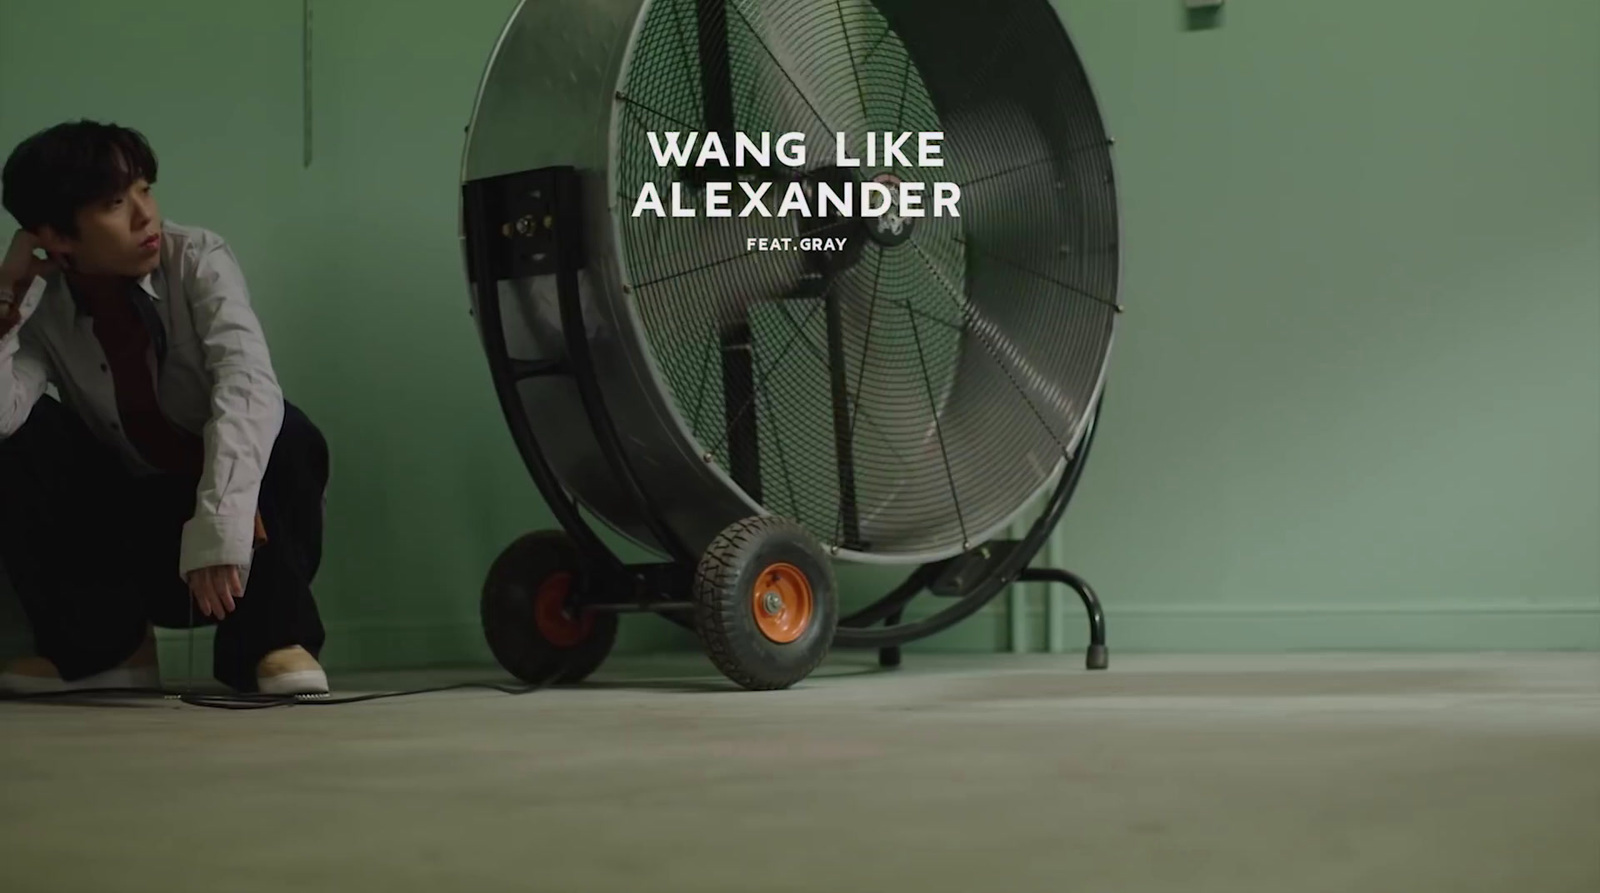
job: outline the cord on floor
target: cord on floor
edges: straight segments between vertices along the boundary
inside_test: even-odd
[[[0,693],[0,701],[34,701],[52,703],[74,703],[88,697],[107,696],[147,696],[179,701],[194,706],[218,709],[245,710],[304,705],[343,705],[392,698],[478,688],[496,691],[510,695],[528,694],[549,687],[548,683],[514,686],[491,683],[460,683],[423,689],[373,693],[344,697],[333,697],[329,695],[285,695],[206,693],[140,688],[112,688],[18,694]],[[549,678],[559,678],[560,670]]]
[[[415,690],[373,693],[337,698],[327,694],[303,695],[231,694],[224,693],[208,694],[193,690],[196,625],[194,621],[195,604],[192,597],[189,604],[189,625],[186,639],[189,687],[182,691],[159,689],[125,688],[85,689],[62,692],[23,694],[0,693],[0,701],[60,701],[74,702],[87,696],[134,695],[156,696],[195,706],[219,709],[248,710],[300,705],[343,705],[396,697],[410,696],[473,688],[483,688],[513,695],[527,694],[548,687],[548,682],[519,686],[509,686],[490,683],[465,683]],[[548,679],[559,679],[568,669],[563,665],[551,673]]]

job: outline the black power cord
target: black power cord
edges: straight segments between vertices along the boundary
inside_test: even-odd
[[[326,694],[296,695],[280,695],[241,693],[222,693],[208,694],[189,691],[182,692],[156,688],[103,688],[31,693],[0,693],[0,701],[76,702],[86,697],[119,695],[159,697],[195,706],[217,709],[250,710],[300,705],[344,705],[397,697],[402,697],[476,688],[482,688],[512,695],[528,694],[546,688],[551,680],[559,679],[568,668],[563,665],[555,668],[543,681],[523,686],[509,686],[490,683],[462,683],[421,689],[376,693],[336,698]],[[195,604],[192,598],[188,606],[189,615],[187,653],[188,657],[188,679],[194,680],[195,632]]]
[[[291,695],[206,693],[182,692],[152,688],[109,688],[14,694],[10,693],[0,694],[0,702],[23,701],[76,703],[86,698],[112,696],[137,696],[158,697],[195,706],[218,709],[246,710],[303,705],[344,705],[384,699],[477,688],[497,691],[510,695],[524,695],[547,688],[548,683],[513,686],[490,683],[461,683],[421,689],[371,693],[345,697],[333,697],[329,695]],[[558,674],[552,674],[551,679],[558,678]]]

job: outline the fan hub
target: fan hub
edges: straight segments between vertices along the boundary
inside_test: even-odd
[[[882,214],[875,217],[864,217],[864,228],[867,236],[885,248],[892,248],[902,245],[910,239],[915,227],[916,218],[902,215],[898,208],[901,180],[896,174],[886,172],[873,177],[872,181],[888,187],[892,193],[889,208]]]
[[[815,250],[807,253],[813,268],[825,277],[838,274],[855,266],[860,260],[864,247],[867,220],[859,216],[843,217],[829,209],[818,217],[797,217],[797,235],[803,238],[846,238],[843,251]],[[808,201],[816,202],[817,183],[826,183],[837,193],[847,190],[855,180],[848,170],[834,166],[827,166],[804,172],[802,179]]]

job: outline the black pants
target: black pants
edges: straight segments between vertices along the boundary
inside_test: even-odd
[[[268,539],[254,554],[243,597],[220,623],[201,614],[178,570],[181,528],[192,517],[198,480],[171,475],[142,476],[128,473],[111,447],[100,442],[71,410],[44,396],[15,435],[0,442],[0,555],[32,628],[37,652],[54,663],[68,682],[108,670],[129,658],[144,638],[148,624],[169,628],[216,624],[213,673],[217,680],[239,691],[256,691],[256,663],[270,651],[297,644],[319,655],[325,634],[310,586],[320,564],[323,532],[322,500],[328,477],[329,451],[322,434],[300,410],[286,403],[283,423],[263,478],[258,505]]]

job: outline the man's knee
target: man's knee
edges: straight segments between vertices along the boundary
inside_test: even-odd
[[[324,435],[302,410],[285,400],[283,420],[273,450],[271,462],[293,476],[319,489],[326,486],[329,466],[329,447]]]
[[[24,465],[31,468],[34,463],[28,460],[34,457],[55,457],[76,446],[87,433],[82,424],[67,408],[50,396],[42,396],[32,407],[22,425],[10,435],[0,439],[0,466],[10,469]]]

